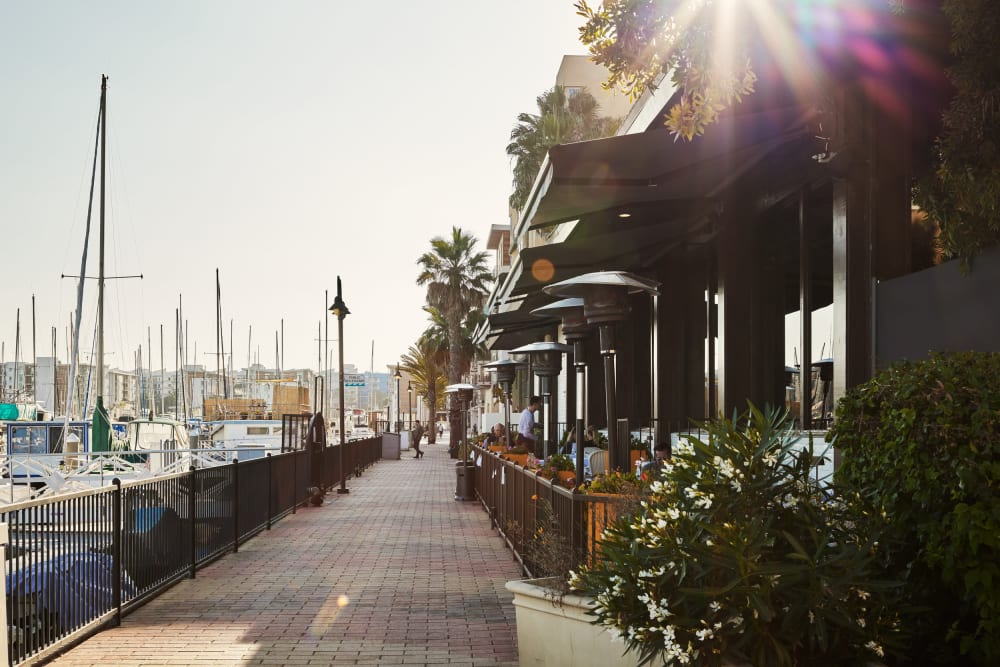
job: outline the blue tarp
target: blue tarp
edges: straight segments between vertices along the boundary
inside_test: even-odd
[[[65,554],[33,564],[9,574],[5,580],[9,604],[14,597],[24,597],[35,595],[38,607],[58,616],[59,622],[63,629],[77,628],[96,619],[106,612],[113,610],[113,563],[110,554],[84,553]],[[122,599],[127,600],[135,595],[134,587],[123,572]]]

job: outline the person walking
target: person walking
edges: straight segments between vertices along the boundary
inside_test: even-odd
[[[412,433],[412,438],[416,454],[413,458],[421,458],[424,454],[420,448],[420,442],[424,434],[425,430],[420,420],[416,420]]]
[[[534,414],[541,406],[541,400],[539,396],[534,395],[529,398],[529,404],[522,412],[519,420],[518,427],[517,445],[526,447],[529,453],[534,455],[536,451],[537,437],[534,431],[535,425]]]

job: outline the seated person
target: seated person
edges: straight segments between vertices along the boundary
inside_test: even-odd
[[[662,442],[654,448],[654,459],[644,464],[642,468],[642,472],[653,477],[659,477],[663,472],[670,459],[670,449],[669,444]]]
[[[489,445],[506,444],[506,427],[501,423],[495,423],[484,442],[485,445]]]

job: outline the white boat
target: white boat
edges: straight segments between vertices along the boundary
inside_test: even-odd
[[[211,448],[226,452],[230,461],[235,455],[241,462],[266,456],[267,453],[279,453],[281,449],[283,425],[281,420],[224,420],[212,422],[210,428]]]

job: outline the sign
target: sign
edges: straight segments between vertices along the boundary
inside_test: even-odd
[[[344,387],[361,387],[365,386],[365,376],[362,374],[350,374],[344,373]]]

